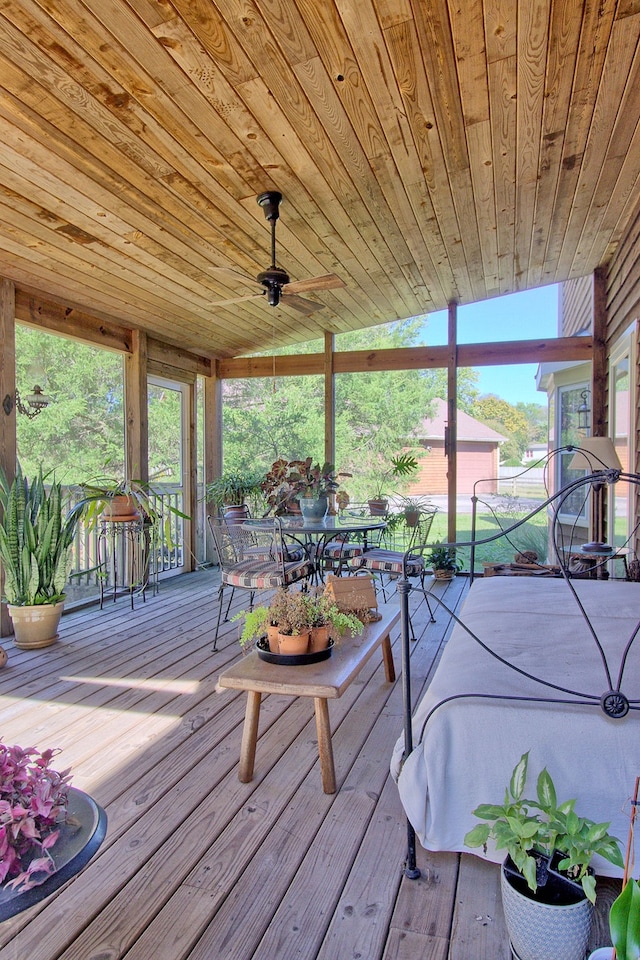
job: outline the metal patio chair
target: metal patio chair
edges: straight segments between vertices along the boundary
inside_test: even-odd
[[[428,608],[431,622],[436,622],[425,585],[425,578],[430,575],[430,570],[425,563],[424,548],[428,542],[429,534],[438,508],[422,509],[416,526],[411,528],[410,538],[405,551],[386,548],[382,545],[367,550],[350,561],[349,568],[354,571],[367,570],[378,579],[385,603],[390,586],[404,573],[406,561],[406,577],[418,580]],[[415,553],[411,552],[415,546]]]
[[[217,650],[217,640],[222,617],[224,588],[231,587],[231,594],[225,610],[224,622],[228,621],[230,608],[236,588],[250,591],[249,606],[252,609],[255,593],[260,590],[270,590],[287,586],[300,581],[308,581],[314,572],[314,563],[308,556],[296,554],[296,559],[288,559],[290,555],[283,538],[281,521],[276,517],[269,529],[251,529],[245,524],[227,524],[224,518],[209,517],[208,522],[213,537],[220,566],[220,585],[218,589],[218,613],[213,650]]]

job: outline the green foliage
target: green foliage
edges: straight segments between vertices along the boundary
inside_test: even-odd
[[[298,634],[315,627],[329,625],[333,637],[342,637],[349,631],[356,635],[363,632],[363,623],[355,615],[341,612],[337,604],[325,594],[311,594],[296,590],[281,589],[276,590],[269,605],[241,611],[233,616],[232,620],[244,619],[244,625],[238,641],[244,649],[264,635],[268,625],[277,625],[282,634]]]
[[[640,883],[633,879],[629,879],[623,889],[610,908],[609,923],[613,946],[615,947],[617,960],[636,960],[640,955]]]
[[[533,892],[537,891],[536,862],[531,851],[537,851],[549,857],[556,851],[564,855],[558,864],[559,869],[581,884],[586,895],[591,902],[595,902],[595,879],[587,870],[594,853],[621,867],[623,863],[618,840],[607,833],[609,823],[598,824],[575,813],[575,799],[558,804],[554,784],[546,768],[540,772],[537,782],[537,800],[525,799],[523,795],[527,778],[529,753],[525,752],[513,770],[503,804],[481,804],[473,812],[476,817],[487,822],[478,825],[466,834],[464,841],[468,847],[485,846],[489,838],[493,839],[497,850],[505,849]]]
[[[104,472],[108,463],[111,470],[121,472],[124,468],[123,360],[120,355],[93,347],[40,330],[26,328],[18,324],[16,328],[17,384],[23,393],[31,390],[35,380],[41,384],[54,401],[33,420],[17,416],[17,437],[19,458],[26,476],[35,476],[42,464],[45,473],[55,466],[56,476],[64,485],[79,483],[82,478]]]
[[[8,603],[15,605],[55,604],[64,599],[64,590],[69,572],[70,550],[78,519],[77,513],[67,512],[60,485],[55,480],[46,488],[41,468],[33,481],[29,482],[18,463],[14,481],[10,485],[4,473],[0,471],[0,502],[3,512],[0,527],[0,554],[5,576],[5,596]]]
[[[265,474],[253,472],[230,471],[217,478],[206,486],[205,499],[212,502],[218,508],[224,505],[241,505],[261,492],[261,484]]]
[[[426,561],[435,570],[443,570],[455,572],[459,572],[463,566],[462,562],[456,557],[456,548],[436,543],[426,556]]]

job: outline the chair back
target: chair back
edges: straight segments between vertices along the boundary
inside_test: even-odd
[[[236,547],[236,538],[232,534],[232,529],[222,517],[207,516],[208,522],[212,535],[220,566],[223,571],[229,570],[240,561],[241,558]]]

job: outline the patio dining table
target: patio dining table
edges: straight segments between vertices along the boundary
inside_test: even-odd
[[[383,531],[388,526],[383,517],[358,517],[345,514],[327,516],[321,520],[306,520],[299,516],[290,516],[281,518],[283,536],[301,545],[309,558],[316,562],[321,557],[329,543],[342,539],[348,542],[350,537],[355,534],[361,535],[363,551],[368,547],[367,535],[374,531]],[[273,529],[273,518],[249,519],[243,522],[246,527],[258,530]]]

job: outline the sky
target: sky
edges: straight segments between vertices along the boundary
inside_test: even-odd
[[[551,285],[524,292],[458,307],[458,342],[463,343],[540,338],[557,336],[558,316],[558,285]],[[481,393],[494,393],[513,404],[519,401],[546,404],[546,393],[537,391],[535,380],[537,364],[524,364],[516,366],[476,367],[480,375],[478,386]],[[447,340],[447,310],[429,314],[424,326],[424,342],[432,345],[445,344]]]

